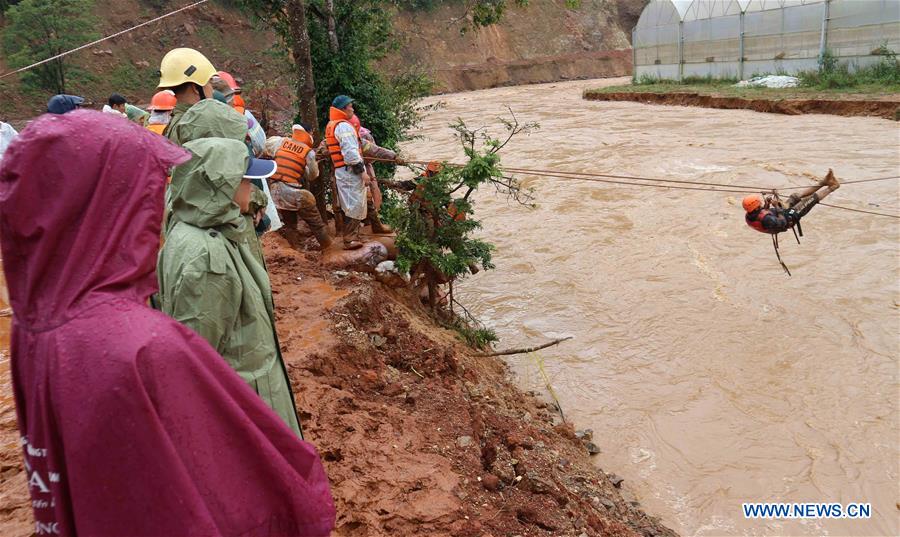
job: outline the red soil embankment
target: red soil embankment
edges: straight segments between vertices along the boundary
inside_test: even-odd
[[[304,239],[309,251],[297,251],[275,233],[263,240],[275,296],[277,327],[307,440],[317,446],[326,465],[338,511],[336,536],[452,536],[456,537],[543,536],[674,536],[673,532],[642,511],[637,503],[624,499],[618,488],[620,481],[595,468],[571,425],[560,423],[553,406],[519,390],[509,382],[505,365],[499,358],[477,358],[448,331],[436,326],[412,291],[388,288],[367,275],[323,269],[311,238]],[[24,537],[32,534],[31,512],[5,361],[0,396],[0,536]],[[602,447],[602,437],[593,440]]]
[[[844,116],[872,116],[896,120],[900,102],[893,100],[840,100],[818,99],[753,99],[682,92],[665,93],[647,92],[615,92],[587,91],[584,95],[584,99],[599,101],[628,101],[649,104],[692,106],[726,109],[745,109],[762,112],[792,115],[807,114],[828,114]]]

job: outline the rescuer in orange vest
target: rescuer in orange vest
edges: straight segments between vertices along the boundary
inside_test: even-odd
[[[146,127],[153,132],[162,135],[171,118],[171,113],[177,103],[177,99],[171,90],[164,90],[157,93],[152,97],[150,106],[147,108],[151,113]]]
[[[293,125],[291,138],[285,137],[273,155],[278,167],[276,173],[269,178],[270,191],[274,202],[284,222],[286,235],[290,235],[297,228],[298,216],[307,224],[319,243],[321,249],[325,250],[331,245],[332,241],[316,205],[316,199],[309,189],[309,184],[318,178],[319,172],[315,152],[312,148],[313,140],[307,129],[300,125]]]
[[[750,194],[743,199],[742,206],[746,212],[745,221],[752,228],[760,232],[774,235],[788,230],[799,224],[801,218],[807,214],[811,209],[828,195],[839,188],[840,184],[831,169],[822,181],[798,194],[792,194],[788,199],[787,203],[782,203],[771,197],[764,197],[760,194]]]
[[[367,188],[370,178],[366,171],[359,134],[350,121],[354,114],[353,101],[349,96],[339,95],[333,101],[329,113],[329,121],[326,127],[325,136],[326,146],[335,171],[335,181],[341,209],[344,214],[343,244],[345,249],[352,250],[363,246],[359,234],[361,224],[367,215]]]
[[[355,115],[349,120],[358,133],[367,173],[369,177],[369,182],[367,186],[367,217],[365,222],[371,225],[372,232],[378,234],[387,234],[392,233],[392,229],[380,221],[379,212],[382,202],[382,196],[373,165],[373,160],[405,164],[395,151],[377,145],[373,136],[370,131],[362,126],[358,115]]]

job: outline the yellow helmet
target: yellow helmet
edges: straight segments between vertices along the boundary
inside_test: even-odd
[[[163,58],[160,65],[160,75],[159,88],[169,88],[178,86],[187,82],[192,82],[203,87],[216,73],[216,69],[212,64],[203,54],[196,50],[188,48],[177,48],[168,52]]]

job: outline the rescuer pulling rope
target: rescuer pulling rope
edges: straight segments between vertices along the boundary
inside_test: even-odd
[[[840,184],[830,168],[825,178],[816,185],[808,188],[797,194],[792,194],[786,201],[782,201],[777,192],[773,190],[769,195],[765,193],[748,195],[743,200],[742,205],[746,212],[745,219],[747,224],[757,231],[771,235],[777,258],[787,274],[791,275],[790,271],[781,258],[779,251],[778,234],[791,228],[799,244],[799,237],[803,236],[800,220],[817,204],[828,195],[838,189]]]

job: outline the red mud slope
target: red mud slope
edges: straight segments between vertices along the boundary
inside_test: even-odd
[[[809,114],[828,114],[844,116],[872,116],[890,119],[897,119],[900,102],[888,100],[838,100],[816,99],[748,99],[737,97],[702,95],[697,93],[677,92],[672,93],[616,92],[589,91],[584,94],[586,100],[607,101],[629,101],[650,104],[693,106],[727,109],[747,109],[760,112],[777,113],[790,115]]]
[[[265,239],[267,259],[276,295],[278,330],[307,438],[317,446],[326,464],[338,510],[336,536],[638,536],[671,536],[675,534],[622,497],[617,487],[621,482],[596,469],[570,425],[556,425],[550,406],[510,385],[503,362],[495,358],[475,358],[448,331],[435,327],[412,295],[385,287],[367,275],[329,271],[318,265],[318,253],[293,251],[281,237],[273,234]],[[4,369],[0,403],[0,535],[12,537],[31,535],[30,510],[9,391],[8,372]]]

